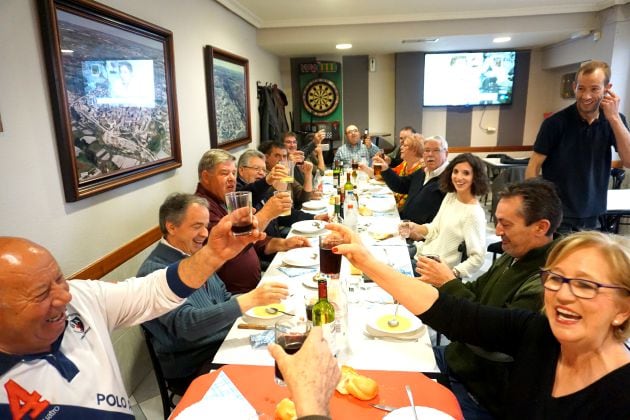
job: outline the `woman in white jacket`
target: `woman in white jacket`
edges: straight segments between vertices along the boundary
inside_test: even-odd
[[[423,241],[418,241],[416,258],[429,255],[435,255],[453,271],[454,277],[461,278],[470,276],[480,269],[483,263],[486,245],[486,215],[477,198],[487,193],[489,187],[489,183],[484,164],[481,159],[469,153],[459,155],[451,161],[440,177],[440,189],[447,193],[436,216],[431,223],[420,225],[412,223],[410,238]],[[465,243],[467,258],[462,261],[462,253],[459,248],[460,243]]]

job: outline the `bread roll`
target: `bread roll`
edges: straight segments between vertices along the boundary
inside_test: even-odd
[[[372,379],[357,372],[352,368],[348,366],[342,366],[341,369],[342,377],[336,388],[337,391],[345,395],[349,394],[361,400],[369,400],[375,397],[378,393],[378,383]]]
[[[283,398],[277,405],[275,411],[274,420],[297,420],[297,415],[295,405],[293,401],[288,398]]]

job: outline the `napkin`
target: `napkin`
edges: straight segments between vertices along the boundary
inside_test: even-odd
[[[255,349],[261,347],[266,346],[274,341],[275,337],[275,333],[274,330],[267,330],[257,334],[250,335],[250,342],[251,346]]]
[[[200,401],[186,408],[176,418],[185,420],[190,419],[208,418],[210,412],[214,418],[227,418],[241,420],[259,419],[254,408],[240,392],[224,372],[220,372],[217,376],[213,384]]]
[[[279,266],[278,270],[289,277],[294,277],[301,276],[307,274],[312,273],[317,271],[317,269],[312,267],[308,267],[304,268],[300,267],[293,267]]]

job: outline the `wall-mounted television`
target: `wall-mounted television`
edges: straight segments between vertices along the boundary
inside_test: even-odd
[[[423,106],[474,106],[512,104],[512,97],[516,51],[480,51],[472,52],[425,53],[424,77]]]
[[[83,86],[85,95],[94,96],[96,105],[133,106],[155,108],[154,74],[154,67],[153,60],[139,59],[130,59],[128,60],[90,60],[82,62]]]

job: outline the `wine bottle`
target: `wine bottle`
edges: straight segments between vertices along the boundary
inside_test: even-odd
[[[352,192],[354,188],[354,186],[352,182],[351,181],[351,174],[352,173],[348,172],[346,174],[346,182],[344,185],[344,190],[345,198],[347,198],[348,192]]]
[[[341,171],[342,173],[341,166],[339,160],[335,160],[333,170],[333,184],[335,188],[337,188],[341,186]]]
[[[335,198],[334,213],[330,221],[332,223],[344,224],[343,223],[343,219],[341,216],[341,203],[339,195],[336,195]]]
[[[332,304],[328,300],[327,280],[322,276],[318,281],[318,301],[313,305],[312,312],[312,320],[313,326],[321,326],[323,331],[323,335],[327,342],[334,356],[337,354],[335,336],[336,327],[335,320],[335,310]]]

